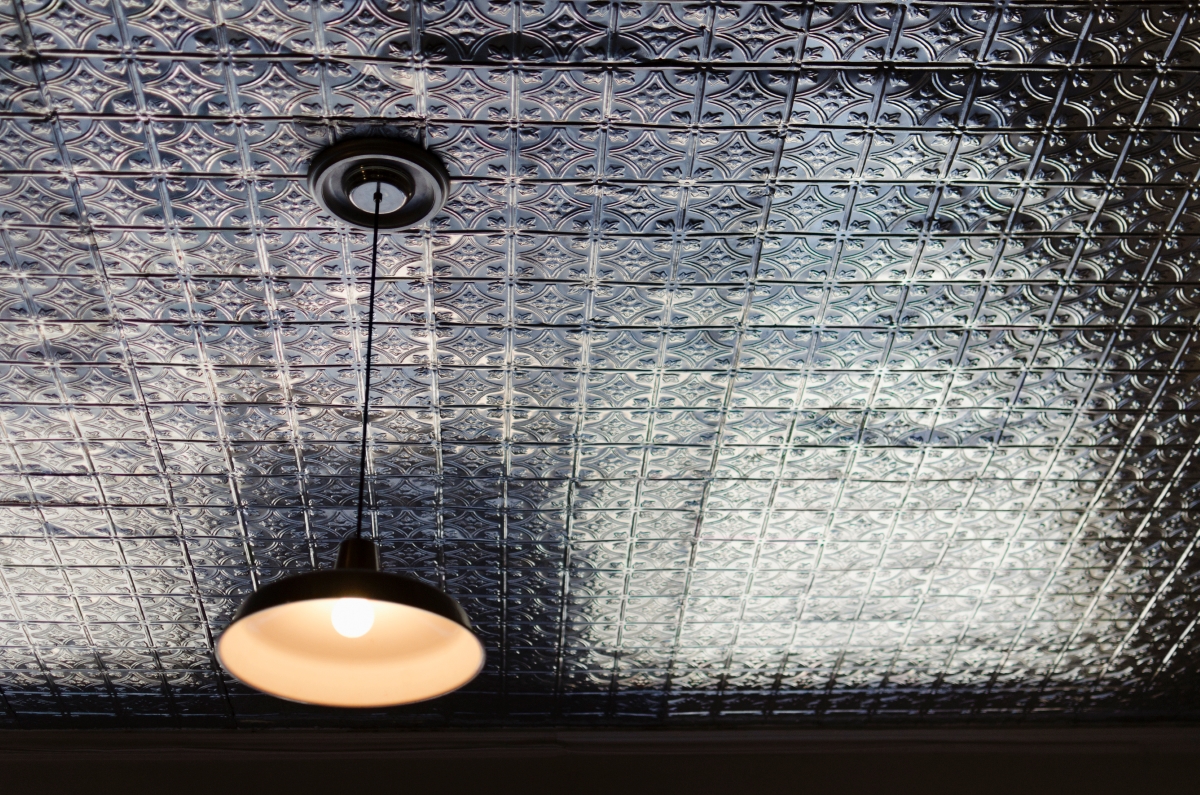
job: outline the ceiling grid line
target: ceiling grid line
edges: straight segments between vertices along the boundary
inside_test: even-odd
[[[504,188],[503,233],[504,280],[501,284],[504,309],[501,328],[488,331],[502,340],[502,348],[497,362],[500,366],[501,380],[498,411],[501,419],[499,431],[500,461],[499,508],[507,518],[514,503],[511,499],[513,472],[513,419],[515,387],[517,315],[516,286],[518,275],[519,237],[521,233],[520,202],[517,184],[510,181]],[[503,168],[510,176],[519,173],[519,132],[514,123],[504,133]],[[506,72],[509,117],[515,121],[520,119],[520,75],[516,67],[511,64]],[[523,3],[518,0],[505,10],[510,17],[508,34],[514,53],[521,33]],[[504,643],[498,652],[506,664],[515,656],[512,646],[507,609],[505,605]],[[511,711],[511,670],[506,668],[503,689],[503,713]],[[564,584],[569,576],[567,563],[563,563]],[[506,544],[503,553],[506,565],[510,551]]]
[[[600,252],[599,230],[603,229],[607,179],[611,176],[608,169],[609,131],[603,124],[596,130],[596,150],[592,180],[592,212],[585,229],[577,230],[587,232],[586,268],[576,289],[583,294],[581,314],[586,324],[579,331],[578,366],[571,372],[576,381],[570,439],[570,468],[563,513],[562,546],[562,574],[559,587],[558,625],[554,667],[555,683],[555,717],[563,715],[564,683],[568,661],[568,634],[571,611],[570,574],[573,546],[573,530],[579,486],[579,474],[582,467],[583,437],[588,410],[588,389],[591,376],[591,324],[596,315],[596,290]],[[607,16],[604,35],[604,63],[613,61],[613,39],[619,27],[619,3],[610,1],[606,4]],[[609,119],[612,113],[613,75],[611,68],[602,72],[600,118]],[[622,640],[618,629],[612,663],[612,680],[608,689],[610,701],[615,698]],[[632,545],[640,485],[636,489],[628,534]],[[623,588],[622,603],[627,599],[627,588]]]
[[[1150,417],[1171,378],[1171,372],[1186,350],[1192,334],[1190,330],[1176,350],[1171,363],[1162,375],[1154,395],[1149,401],[1143,414],[1139,416],[1132,433],[1128,435],[1126,441],[1100,486],[1096,489],[1089,508],[1101,499],[1105,490],[1102,486],[1111,481],[1126,453],[1140,436],[1141,425]],[[1089,402],[1090,394],[1101,372],[1100,368],[1108,358],[1123,326],[1135,303],[1137,296],[1136,291],[1131,294],[1120,316],[1114,324],[1114,333],[1110,335],[1099,361],[1099,365],[1089,383],[1088,390],[1078,401],[1076,409],[1072,414],[1072,419],[1066,427],[1056,451],[1061,449],[1069,438],[1081,408]],[[1061,662],[1074,640],[1082,630],[1083,625],[1092,610],[1088,607],[1049,667],[1041,683],[1042,690],[1048,685],[1054,671]],[[1085,510],[1079,522],[1072,532],[1059,558],[1058,565],[1065,561],[1080,534],[1083,530],[1089,511]],[[1157,78],[1153,78],[1139,107],[1137,117],[1132,121],[1135,126],[1142,117],[1150,104],[1151,98],[1157,85]],[[1170,58],[1170,51],[1178,41],[1187,23],[1187,13],[1182,16],[1163,55],[1164,60]],[[1142,278],[1143,282],[1157,261],[1162,245],[1160,240],[1147,258]],[[1038,608],[1038,604],[1055,578],[1053,573],[1045,582],[1030,611],[1030,617]],[[1114,165],[1114,179],[1128,153],[1130,143],[1127,139]],[[1184,193],[1167,226],[1173,226],[1185,207],[1188,194]],[[1106,581],[1110,579],[1120,564],[1121,557],[1110,566]],[[1018,642],[1025,629],[1023,624],[1012,643]],[[1073,257],[1067,273],[1073,272],[1077,259]],[[1142,528],[1152,514],[1151,510],[1142,521]],[[1099,214],[1099,207],[1090,222],[1094,223]],[[1076,249],[1076,258],[1081,252],[1082,242]],[[1101,584],[1096,593],[1102,593],[1105,587]],[[1051,306],[1051,312],[1057,305],[1057,299]],[[1136,530],[1131,536],[1137,536]],[[1103,198],[1099,206],[1104,204]],[[1107,191],[1104,198],[1108,197]]]
[[[246,197],[251,240],[261,276],[266,325],[273,342],[276,373],[282,397],[280,404],[287,421],[296,470],[295,481],[311,566],[317,568],[317,558],[310,506],[312,502],[306,483],[303,447],[300,440],[300,423],[295,406],[296,401],[291,386],[291,371],[285,344],[282,338],[283,319],[275,291],[275,284],[269,261],[270,257],[264,237],[267,232],[267,225],[261,216],[258,192],[260,188],[246,135],[246,127],[242,124],[233,124],[233,135]],[[221,73],[232,108],[242,108],[233,64],[226,60],[221,63]],[[218,32],[218,42],[228,47],[227,34],[220,2],[212,2],[211,7]]]
[[[252,586],[257,590],[258,579],[238,486],[235,475],[236,467],[221,409],[221,390],[213,381],[212,364],[206,354],[202,322],[195,308],[195,297],[187,279],[180,279],[180,289],[187,303],[187,321],[191,326],[196,345],[198,365],[205,377],[205,382],[212,399],[211,408],[217,428],[228,474],[226,483],[233,497],[240,536]],[[178,273],[184,273],[182,252],[179,245],[177,221],[172,211],[170,194],[163,178],[167,172],[161,161],[153,124],[141,124],[141,130],[144,134],[155,185],[163,210],[162,231],[169,242],[171,255]],[[126,59],[125,70],[140,116],[148,113],[144,91],[135,60],[132,56]],[[112,5],[117,31],[126,52],[133,53],[135,49],[130,41],[124,8],[119,3]]]
[[[130,572],[128,559],[118,536],[117,528],[94,463],[89,453],[86,437],[79,425],[73,409],[74,400],[56,371],[55,376],[62,408],[68,413],[73,434],[86,460],[86,469],[95,480],[106,526],[139,617],[140,627],[172,714],[178,715],[176,700],[169,688],[157,641],[150,631],[139,587]],[[88,248],[88,255],[99,275],[99,283],[104,293],[106,304],[111,307],[111,295],[103,259],[93,230],[84,225]],[[71,597],[80,621],[109,694],[115,696],[115,690],[106,667],[95,650],[96,646],[79,605],[77,594],[72,583]],[[80,194],[77,179],[68,178],[72,203],[81,224],[87,224],[90,219]],[[121,329],[118,329],[122,348],[122,357],[130,383],[136,394],[140,395],[140,384],[136,370],[128,356],[128,349]],[[73,165],[66,149],[58,122],[52,123],[54,145],[62,164],[69,168]],[[164,474],[166,470],[161,465],[161,449],[153,433],[148,412],[142,411],[140,415],[146,428],[150,430],[148,438],[160,465],[157,470]],[[39,93],[46,107],[52,107],[44,73],[35,65],[34,71]],[[28,18],[21,3],[17,1],[14,5],[15,17],[21,24],[22,36],[28,37]],[[47,537],[47,542],[54,551],[56,561],[61,567],[63,559],[48,532],[44,531]],[[15,263],[17,258],[7,232],[4,236],[6,251]],[[176,542],[187,560],[186,546],[177,534]],[[37,327],[44,346],[48,345],[42,327]],[[54,358],[48,348],[46,361],[53,364]],[[44,529],[50,527],[41,509]],[[197,608],[203,617],[203,607],[197,599]],[[199,593],[193,572],[191,582]],[[31,497],[37,494],[29,483]],[[176,528],[178,532],[178,518],[176,514]],[[114,697],[114,705],[120,704]]]
[[[673,642],[665,669],[664,697],[659,710],[668,709],[673,688],[681,633],[687,618],[687,607],[699,540],[704,519],[705,499],[709,486],[707,477],[701,488],[701,493],[695,512],[695,524],[692,531],[680,597]],[[691,191],[680,190],[678,207],[671,227],[672,257],[670,266],[673,276],[677,272],[684,247],[683,235],[687,232]],[[699,7],[702,39],[699,46],[705,56],[710,55],[719,10],[714,3]],[[707,92],[709,73],[699,69],[694,78],[695,87],[689,118],[699,120],[702,116],[704,98]],[[695,178],[698,141],[698,130],[689,129],[686,141],[687,148],[680,175],[687,174],[689,178]],[[734,379],[733,370],[738,363],[731,359],[724,375],[731,383]],[[665,355],[666,336],[659,339],[659,362]],[[661,369],[655,368],[656,385],[661,391]],[[675,316],[671,315],[670,322],[675,326]],[[715,441],[712,446],[714,451],[718,448]],[[728,395],[729,384],[724,387]]]
[[[53,378],[53,384],[67,416],[73,438],[68,443],[80,460],[72,467],[77,471],[82,470],[91,482],[90,486],[96,495],[98,504],[107,505],[99,474],[88,452],[86,440],[71,416],[69,391],[64,384],[58,365],[46,339],[44,328],[39,325],[37,329],[41,353]],[[39,509],[43,519],[42,524],[44,538],[57,572],[63,581],[74,618],[80,627],[88,648],[87,656],[91,658],[101,679],[114,711],[120,714],[120,702],[113,698],[115,691],[107,670],[97,650],[97,645],[79,603],[79,599],[66,569],[61,568],[63,561],[54,539],[48,530],[50,525],[45,520],[44,512]],[[27,280],[21,279],[19,284],[20,293],[31,316],[35,316],[33,309],[34,304],[29,294]],[[31,477],[23,472],[24,478],[29,485],[30,500],[37,500]],[[8,233],[3,235],[5,253],[12,257],[13,251]],[[141,626],[149,647],[153,648],[153,642],[146,627]]]
[[[853,620],[861,617],[896,528],[899,515],[920,472],[925,457],[926,445],[921,443],[917,449],[916,461],[904,481],[896,508],[887,512],[892,516],[883,530],[876,564],[870,568],[865,587],[861,589],[853,615]],[[872,374],[870,388],[863,402],[863,407],[852,445],[848,449],[844,478],[849,482],[882,380],[882,370],[878,369]],[[876,139],[874,132],[867,132],[848,194],[842,229],[852,228],[854,211],[862,196],[860,182],[864,177],[868,157]],[[906,17],[907,8],[900,4],[892,15],[888,40],[882,57],[885,64],[894,58]],[[825,689],[830,692],[837,681],[857,627],[852,627],[830,670]],[[874,94],[868,125],[877,125],[891,75],[885,70],[882,76],[880,90]],[[886,366],[896,341],[896,328],[887,328],[880,358],[881,367]],[[908,301],[911,288],[905,285],[901,287],[896,312],[901,317]],[[845,243],[842,239],[831,264],[834,269],[840,267],[840,259],[845,256]],[[833,504],[832,518],[838,509],[844,492],[840,492],[838,498]],[[915,257],[908,266],[910,275],[917,264]],[[944,398],[935,403],[935,415]]]
[[[739,603],[735,626],[722,666],[721,683],[713,706],[714,713],[718,712],[727,687],[726,682],[734,661],[734,650],[738,644],[749,598],[755,582],[755,574],[761,559],[763,545],[770,526],[782,470],[786,464],[787,450],[795,430],[796,415],[804,394],[804,380],[802,380],[792,416],[784,438],[779,472],[773,480],[762,510],[762,520],[759,526],[745,587],[738,598]],[[746,295],[742,311],[742,324],[748,323],[751,308],[754,304],[759,266],[763,244],[770,221],[774,186],[767,185],[759,226],[760,230],[750,262],[750,277],[745,288]],[[792,116],[798,76],[793,71],[789,76],[783,103],[782,118],[787,119]],[[732,358],[732,373],[729,379],[726,406],[733,405],[732,397],[737,383],[736,371],[741,365],[741,343],[740,339]],[[770,179],[779,173],[787,141],[786,134],[778,134],[778,142],[770,168]],[[716,473],[723,452],[719,431],[710,472]],[[797,35],[797,52],[804,52],[805,19]],[[811,8],[805,16],[811,18]]]
[[[942,568],[953,541],[957,535],[967,508],[971,503],[994,455],[995,442],[1002,436],[1011,412],[1011,402],[1008,409],[998,423],[988,455],[979,465],[966,494],[958,502],[954,510],[954,517],[938,549],[937,556],[923,580],[909,616],[905,621],[904,633],[884,673],[884,681],[890,684],[895,676],[897,664],[909,646],[914,626],[929,597],[938,570]],[[954,136],[939,169],[937,182],[933,191],[920,238],[915,248],[908,279],[915,281],[915,272],[929,242],[929,233],[937,219],[946,190],[947,178],[961,150],[963,138],[961,134]],[[960,129],[965,126],[980,87],[981,69],[994,43],[1000,21],[1006,12],[1007,1],[994,4],[988,15],[988,24],[979,46],[963,96],[957,122]],[[933,411],[934,416],[928,430],[932,439],[941,412],[946,405],[953,379],[948,379]],[[967,331],[954,359],[953,369],[960,368],[969,345],[971,333]],[[972,313],[971,319],[978,318],[978,303]],[[929,448],[926,442],[922,447],[923,452]],[[950,658],[948,654],[944,659],[948,665]],[[897,511],[905,509],[902,502]],[[945,667],[938,674],[945,675]]]

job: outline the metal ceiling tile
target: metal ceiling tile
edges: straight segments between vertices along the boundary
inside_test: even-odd
[[[1195,402],[1195,70],[1198,22],[1187,3],[800,3],[360,2],[9,0],[0,10],[0,682],[4,725],[434,725],[909,720],[1193,717]],[[368,514],[386,565],[444,587],[465,604],[489,650],[488,668],[464,694],[363,719],[255,696],[218,668],[211,645],[246,592],[286,575],[325,565],[353,522],[369,238],[322,213],[305,191],[307,159],[333,140],[380,130],[431,148],[455,177],[452,197],[427,227],[382,236]]]

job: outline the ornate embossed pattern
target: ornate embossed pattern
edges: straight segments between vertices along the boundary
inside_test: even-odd
[[[1191,3],[660,3],[511,0],[0,0],[0,725],[437,725],[1193,716],[1197,633],[1197,360],[1200,11]],[[487,670],[467,691],[426,705],[368,715],[317,710],[256,695],[220,672],[211,645],[246,592],[289,574],[324,565],[353,522],[368,237],[319,213],[303,186],[307,157],[332,140],[381,128],[438,151],[457,180],[451,201],[429,228],[384,236],[371,462],[372,526],[388,566],[441,585],[463,602],[490,650]]]

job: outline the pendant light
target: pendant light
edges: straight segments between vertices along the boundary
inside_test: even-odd
[[[424,701],[454,691],[471,681],[483,667],[485,652],[462,608],[443,591],[408,577],[380,571],[378,549],[363,533],[375,294],[379,228],[404,228],[427,220],[443,205],[450,181],[441,165],[425,151],[387,139],[359,139],[336,144],[315,157],[309,173],[310,188],[321,206],[351,224],[373,227],[369,291],[356,534],[341,543],[335,568],[292,576],[261,588],[247,598],[217,642],[216,651],[221,664],[242,683],[266,693],[297,702],[340,707],[380,707]]]

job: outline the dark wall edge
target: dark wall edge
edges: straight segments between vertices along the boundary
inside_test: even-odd
[[[1166,754],[1200,754],[1200,724],[1179,725],[1087,727],[879,729],[785,729],[630,731],[477,731],[375,732],[285,730],[249,731],[164,730],[160,731],[94,731],[34,730],[0,731],[0,761],[129,760],[271,759],[518,758],[540,758],[585,755],[623,756],[873,753]]]

